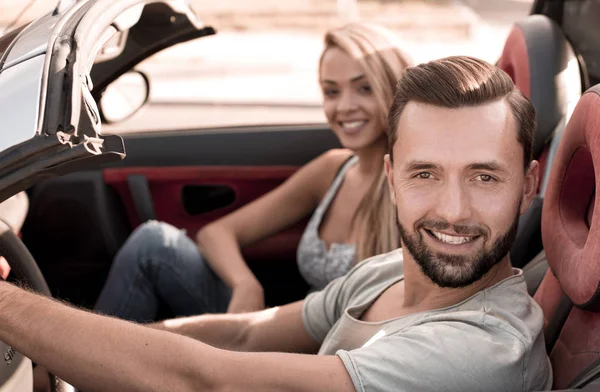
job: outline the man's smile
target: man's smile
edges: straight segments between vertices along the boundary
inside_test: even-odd
[[[432,242],[436,245],[442,245],[442,247],[446,249],[450,249],[456,251],[462,250],[466,250],[472,247],[477,240],[481,237],[480,235],[468,236],[443,233],[435,230],[427,229],[423,229],[427,236],[430,240],[427,242]]]

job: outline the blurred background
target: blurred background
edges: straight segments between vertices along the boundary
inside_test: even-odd
[[[417,62],[457,54],[472,55],[494,63],[499,56],[505,39],[513,23],[529,14],[533,0],[217,0],[188,0],[200,19],[217,30],[216,36],[196,40],[163,51],[139,65],[138,69],[147,74],[151,82],[150,104],[132,118],[117,125],[105,127],[106,132],[133,132],[171,129],[263,124],[321,123],[325,121],[321,108],[321,95],[317,82],[317,65],[322,47],[323,35],[326,30],[352,20],[368,21],[386,26],[396,32],[405,51]],[[51,11],[57,0],[2,0],[0,6],[0,31],[6,31]]]

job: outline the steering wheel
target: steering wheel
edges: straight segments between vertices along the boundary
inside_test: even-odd
[[[30,252],[18,236],[14,234],[10,227],[4,221],[0,220],[0,255],[5,257],[11,268],[11,272],[15,279],[40,294],[50,297],[52,297],[50,290],[38,266]],[[50,383],[52,392],[71,392],[76,391],[76,389],[54,375],[50,374]]]

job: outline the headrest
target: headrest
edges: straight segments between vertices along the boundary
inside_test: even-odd
[[[600,173],[600,85],[596,85],[584,94],[577,105],[563,135],[550,176],[542,214],[542,237],[550,268],[559,281],[564,292],[577,307],[588,310],[600,311],[600,214],[594,214],[594,206],[598,204],[600,195],[595,191],[600,184],[600,176],[596,177],[594,173]]]
[[[575,91],[578,100],[581,90],[581,77],[578,62],[573,50],[557,24],[547,17],[542,15],[532,15],[514,25],[506,41],[498,66],[510,75],[518,89],[524,93],[532,102],[536,110],[537,128],[533,148],[533,158],[538,158],[544,149],[547,142],[551,139],[556,127],[567,112],[569,96]]]

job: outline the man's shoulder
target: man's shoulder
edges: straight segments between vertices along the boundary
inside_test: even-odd
[[[543,313],[540,307],[528,293],[521,271],[514,269],[515,274],[490,287],[480,291],[462,302],[444,309],[425,313],[418,324],[424,323],[442,326],[448,322],[469,335],[475,336],[474,329],[480,330],[484,335],[494,335],[512,342],[520,341],[525,347],[531,347],[539,337],[543,327]]]
[[[415,314],[393,320],[384,327],[384,333],[377,334],[378,338],[358,349],[338,352],[355,381],[379,382],[383,385],[407,385],[407,390],[420,389],[429,382],[443,383],[445,390],[543,390],[548,387],[552,379],[542,333],[542,313],[522,284],[522,276],[513,276],[491,288],[483,290],[465,301],[445,309]],[[354,375],[349,365],[358,370]],[[394,372],[401,367],[407,372]],[[433,375],[427,369],[436,369]],[[427,363],[428,367],[423,368],[422,363]]]
[[[523,275],[522,271],[514,269],[515,274],[492,287],[484,290],[484,297],[483,309],[485,310],[483,322],[489,327],[500,329],[520,340],[524,345],[529,346],[533,344],[539,337],[543,328],[543,312],[541,308],[533,298],[529,295]]]
[[[450,314],[444,320],[442,317],[412,326],[404,326],[401,331],[385,331],[379,334],[379,338],[357,349],[351,350],[341,350],[336,353],[343,361],[355,384],[376,383],[382,386],[381,390],[393,385],[402,385],[408,390],[428,389],[439,390],[442,384],[444,390],[464,391],[477,390],[545,390],[551,378],[551,371],[545,351],[542,334],[534,343],[522,344],[522,340],[500,328],[486,326],[485,322],[476,322],[468,316],[457,314]]]
[[[343,302],[346,306],[363,302],[364,300],[383,288],[388,286],[391,282],[400,279],[403,275],[403,256],[400,248],[391,252],[371,257],[359,263],[354,267],[342,278],[344,281],[340,289],[340,296]]]

